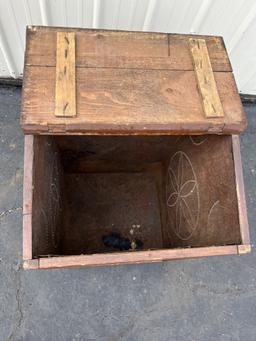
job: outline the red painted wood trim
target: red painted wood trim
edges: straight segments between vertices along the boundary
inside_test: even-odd
[[[26,260],[32,259],[32,213],[33,191],[33,169],[34,147],[34,135],[25,135],[24,154],[24,167],[23,190],[23,259]]]
[[[242,244],[250,244],[249,228],[248,224],[247,211],[246,200],[244,188],[244,184],[242,164],[240,149],[240,143],[239,136],[237,135],[233,135],[232,138],[233,154],[235,170],[236,184],[237,197],[238,203],[239,218]]]
[[[179,259],[193,258],[211,256],[238,254],[237,245],[231,245],[229,246],[224,246],[202,247],[197,248],[175,249],[156,250],[146,251],[142,251],[119,253],[98,254],[56,257],[42,258],[39,259],[39,269],[70,267],[91,266],[111,265],[135,263],[148,263]]]

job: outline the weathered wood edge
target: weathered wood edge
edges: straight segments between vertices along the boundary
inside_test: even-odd
[[[98,254],[88,255],[66,256],[59,257],[39,258],[38,260],[38,268],[41,269],[70,267],[93,266],[115,265],[128,264],[149,263],[180,259],[204,257],[211,256],[230,255],[234,255],[238,253],[237,249],[237,245],[229,245],[227,246],[218,246],[194,248],[178,249],[158,250],[142,251],[119,253]],[[29,269],[28,265],[27,262],[25,268]]]
[[[154,31],[154,32],[150,31],[122,30],[118,29],[118,30],[109,29],[87,28],[74,27],[52,26],[31,25],[27,25],[26,27],[27,31],[35,32],[36,31],[65,31],[69,32],[75,31],[79,32],[79,31],[83,32],[87,31],[88,32],[113,32],[134,33],[151,34],[153,33],[165,35],[167,34],[171,36],[184,36],[191,37],[189,36],[196,37],[202,37],[217,38],[222,40],[223,42],[223,37],[218,35],[203,35],[191,34],[189,33],[187,34],[163,32]]]
[[[27,260],[32,259],[32,216],[33,194],[33,170],[34,148],[34,135],[26,135],[24,145],[24,167],[23,190],[23,260]]]
[[[244,184],[242,164],[240,148],[240,141],[238,135],[232,135],[232,139],[233,155],[235,172],[236,184],[238,207],[240,227],[241,236],[242,244],[238,246],[238,250],[239,254],[242,253],[250,252],[251,249],[250,244],[249,228],[247,214],[247,209],[245,193],[244,188]]]
[[[202,122],[188,123],[176,123],[174,122],[170,124],[162,123],[164,124],[155,124],[146,123],[148,124],[132,123],[131,125],[119,124],[102,124],[80,123],[58,124],[55,125],[51,124],[27,124],[24,119],[21,122],[21,127],[26,134],[60,134],[77,135],[81,134],[92,135],[190,135],[197,134],[195,135],[210,134],[231,134],[243,132],[247,126],[247,122],[245,118],[241,121],[228,124],[222,123],[218,124]]]

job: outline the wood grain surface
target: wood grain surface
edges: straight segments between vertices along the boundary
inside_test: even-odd
[[[166,166],[166,199],[167,210],[166,223],[163,222],[164,230],[164,235],[169,241],[169,247],[204,246],[242,244],[239,217],[238,201],[236,189],[235,166],[233,159],[232,140],[232,136],[207,136],[181,137],[173,149]],[[236,167],[241,167],[241,163],[237,163]]]
[[[34,151],[33,168],[33,199],[32,222],[32,249],[33,257],[37,257],[50,254],[57,254],[60,246],[59,242],[61,221],[62,183],[62,169],[60,165],[59,154],[57,150],[56,144],[52,136],[34,136],[34,140],[33,147]]]
[[[55,117],[54,112],[55,100],[54,96],[55,82],[55,68],[49,67],[33,67],[26,69],[26,78],[23,90],[23,101],[21,115],[21,125],[26,133],[50,133],[55,127],[59,133],[95,133],[100,134],[105,132],[112,134],[154,134],[215,133],[241,131],[246,127],[245,115],[232,73],[222,72],[215,73],[215,78],[224,113],[224,118],[206,118],[197,84],[195,73],[191,71],[147,70],[96,68],[77,68],[76,80],[77,94],[77,116],[72,118],[64,117]]]
[[[76,83],[75,72],[76,68],[75,63],[75,34],[72,32],[57,32],[56,51],[56,70],[55,93],[55,116],[71,117],[76,116]]]
[[[79,29],[50,27],[39,27],[33,26],[27,28],[27,33],[26,56],[25,65],[56,66],[56,36],[57,32],[75,32],[76,36],[76,67],[100,67],[123,68],[159,69],[182,70],[194,70],[188,41],[190,37],[202,37],[206,40],[212,65],[213,71],[232,71],[224,43],[222,37],[210,36],[201,36],[144,32],[115,31],[105,30]]]
[[[104,245],[102,238],[113,233],[118,233],[124,238],[135,241],[137,239],[143,242],[143,249],[155,249],[163,247],[159,201],[154,173],[149,172],[131,173],[127,172],[117,173],[113,172],[93,173],[81,173],[65,174],[63,221],[61,231],[61,254],[66,255],[87,254],[118,251],[110,247]]]
[[[237,245],[230,245],[228,246],[220,246],[204,247],[180,249],[158,250],[142,251],[117,253],[99,254],[87,255],[41,258],[39,260],[39,269],[56,268],[69,267],[92,266],[98,266],[111,265],[126,264],[151,263],[172,260],[203,257],[238,254]],[[34,263],[31,267],[35,267]]]
[[[240,148],[240,141],[239,136],[233,134],[232,139],[233,155],[235,167],[236,185],[239,214],[240,228],[241,234],[242,244],[247,245],[251,244],[250,243],[249,227],[247,213],[246,197],[245,194],[244,185],[243,172],[241,155]]]
[[[189,44],[190,35],[94,30],[29,27],[27,31],[27,40],[25,61],[21,123],[23,129],[26,133],[87,134],[167,134],[239,133],[244,130],[246,123],[245,116],[222,38],[205,36],[207,48],[223,111],[224,117],[205,118],[203,103],[198,86]],[[57,32],[72,33],[76,35],[76,59],[77,117],[54,117],[54,106],[56,55],[56,40]],[[203,36],[193,36],[199,38]]]
[[[133,137],[123,136],[67,136],[55,137],[64,171],[63,199],[64,203],[61,243],[61,254],[99,253],[107,251],[102,242],[102,235],[117,232],[126,237],[132,237],[129,233],[133,224],[141,226],[133,232],[144,244],[145,249],[241,244],[234,163],[231,136],[209,136],[185,136],[137,136]]]
[[[32,258],[32,220],[33,198],[34,164],[34,135],[26,135],[24,143],[24,167],[23,190],[23,259],[27,260]]]
[[[194,63],[195,70],[200,91],[203,103],[204,111],[207,118],[212,117],[221,117],[224,115],[218,92],[212,69],[207,47],[205,39],[200,39],[190,38],[189,40]]]

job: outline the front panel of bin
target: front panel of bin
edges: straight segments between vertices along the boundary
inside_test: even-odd
[[[250,244],[239,142],[239,137],[226,134],[237,134],[246,128],[246,120],[223,41],[220,37],[59,28],[29,27],[27,33],[21,116],[21,124],[25,135],[23,238],[24,267],[30,269],[77,266],[150,262],[206,256],[246,253],[250,251]]]
[[[147,33],[60,28],[28,27],[25,60],[21,122],[23,130],[27,133],[52,134],[56,133],[69,134],[187,134],[207,134],[240,133],[246,127],[246,120],[222,37],[206,36],[196,36],[156,33]]]

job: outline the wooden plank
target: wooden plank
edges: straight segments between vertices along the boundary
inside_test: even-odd
[[[75,34],[72,32],[57,32],[56,57],[56,73],[55,96],[55,116],[71,117],[76,116],[76,91],[75,68]]]
[[[196,74],[199,87],[202,98],[204,109],[205,114],[207,118],[212,117],[220,117],[224,116],[222,107],[214,77],[208,52],[206,42],[204,39],[200,39],[190,38],[189,40],[191,51],[193,58],[195,69]]]
[[[241,234],[242,244],[246,245],[250,244],[249,225],[248,226],[247,209],[246,200],[244,188],[244,184],[242,164],[240,149],[240,143],[239,136],[235,135],[232,136],[233,154],[234,164],[235,170],[236,182],[236,186],[238,206],[239,213],[240,229]]]
[[[34,138],[34,172],[33,195],[33,201],[32,220],[33,224],[32,247],[32,253],[33,257],[40,255],[59,253],[60,245],[59,241],[60,239],[61,212],[61,205],[62,195],[61,191],[62,173],[60,165],[60,155],[57,151],[57,147],[54,138],[51,136],[42,136],[36,135]]]
[[[126,172],[116,173],[112,173],[70,174],[65,174],[64,180],[65,186],[65,195],[63,199],[63,222],[61,228],[61,251],[63,255],[87,254],[104,253],[111,251],[102,241],[103,236],[110,235],[113,231],[128,239],[132,238],[142,240],[144,249],[158,249],[163,248],[161,229],[161,221],[159,209],[159,199],[155,184],[157,177],[149,173],[130,173]],[[139,221],[139,229],[134,229],[134,235],[131,236],[130,231],[133,224],[134,220]],[[130,212],[129,207],[132,207],[132,213]],[[85,208],[79,211],[79,207]],[[75,187],[80,190],[74,190]]]
[[[32,259],[32,222],[33,188],[33,171],[34,149],[34,135],[26,135],[24,145],[24,167],[23,190],[23,260]]]
[[[181,137],[170,150],[169,160],[164,169],[162,174],[166,174],[166,197],[167,215],[166,224],[163,230],[164,234],[169,242],[170,247],[184,247],[220,245],[237,245],[241,243],[240,228],[238,212],[236,188],[236,183],[232,150],[232,140],[231,136],[208,136]],[[176,203],[174,201],[177,189],[173,187],[173,177],[180,178],[181,174],[184,184],[191,181],[194,185],[193,190],[188,191],[188,196],[184,198],[182,204]],[[177,220],[177,210],[181,208],[183,211]],[[176,188],[183,188],[182,183]],[[172,177],[168,176],[171,172]]]
[[[102,30],[43,27],[27,27],[27,37],[25,65],[56,66],[56,32],[60,31],[69,32],[74,32],[76,35],[76,67],[103,67],[122,68],[157,69],[182,70],[193,70],[193,66],[188,41],[189,37],[204,37],[207,42],[208,49],[213,71],[232,71],[232,70],[222,37],[210,36],[200,36],[157,33],[120,31]]]
[[[198,248],[174,249],[155,250],[145,251],[125,252],[87,255],[69,256],[57,257],[39,258],[39,269],[54,268],[72,267],[89,266],[117,265],[122,264],[149,263],[180,259],[193,258],[212,256],[228,255],[237,254],[237,245],[231,245],[227,246],[200,247]]]
[[[76,78],[77,94],[77,117],[70,118],[54,117],[54,110],[55,101],[54,97],[55,77],[55,69],[48,67],[31,67],[26,68],[26,85],[23,89],[23,95],[21,125],[26,132],[55,133],[74,133],[99,134],[103,133],[116,134],[163,134],[229,133],[242,131],[246,125],[245,115],[232,73],[221,72],[215,73],[215,77],[223,107],[225,113],[224,117],[212,118],[206,118],[202,107],[200,94],[198,93],[197,82],[193,71],[145,70],[97,68],[77,68]]]

